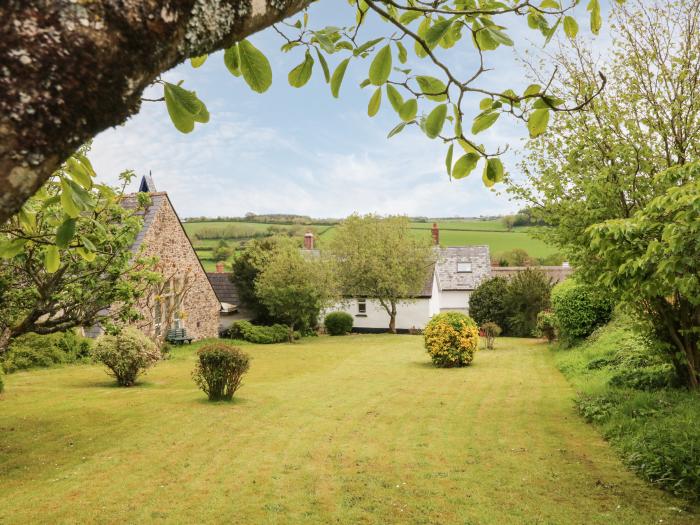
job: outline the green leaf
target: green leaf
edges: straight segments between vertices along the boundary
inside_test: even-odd
[[[403,98],[397,89],[391,84],[386,85],[387,96],[394,110],[399,114],[402,106],[403,106],[404,102]]]
[[[590,13],[590,23],[591,31],[597,36],[602,26],[602,21],[599,0],[590,0],[587,9]]]
[[[439,19],[428,29],[425,35],[425,40],[431,49],[437,46],[440,41],[447,33],[449,31],[453,21],[452,19]]]
[[[477,134],[487,129],[493,125],[499,117],[501,113],[493,111],[494,112],[488,112],[482,113],[475,118],[471,130],[472,134]]]
[[[47,273],[55,273],[59,269],[60,265],[60,256],[58,247],[54,245],[50,245],[46,247],[44,254],[44,262]]]
[[[330,72],[329,67],[325,58],[321,52],[317,49],[316,48],[316,53],[322,68],[324,76],[326,83],[330,83]]]
[[[491,98],[487,97],[487,98],[482,99],[479,106],[480,110],[484,110],[491,109],[492,103],[493,105],[493,101]]]
[[[9,241],[5,240],[0,241],[0,258],[5,259],[11,259],[23,252],[25,244],[27,243],[27,239],[14,239]]]
[[[448,176],[451,176],[452,170],[452,163],[454,144],[450,143],[446,157],[445,162]]]
[[[351,58],[347,58],[341,62],[335,70],[332,76],[331,81],[331,90],[333,97],[338,98],[339,94],[339,90],[341,86],[345,72]]]
[[[482,179],[484,183],[487,187],[492,187],[496,183],[503,181],[504,172],[502,163],[500,159],[496,158],[489,158],[484,168]]]
[[[444,102],[447,98],[447,94],[439,94],[446,91],[446,85],[440,80],[430,76],[417,76],[416,80],[423,94],[429,99],[438,102]]]
[[[540,135],[546,131],[550,116],[550,109],[535,109],[530,116],[527,126],[531,138],[534,138]]]
[[[28,211],[24,207],[18,212],[18,217],[21,227],[27,231],[33,232],[36,228],[36,214]]]
[[[88,262],[90,262],[94,261],[96,257],[96,253],[91,251],[86,250],[82,247],[78,247],[76,251],[82,258]]]
[[[407,59],[407,51],[405,47],[400,41],[396,41],[395,44],[397,48],[398,52],[398,58],[399,60],[402,64],[406,63]]]
[[[59,226],[56,232],[55,242],[58,247],[62,249],[67,248],[70,242],[73,238],[75,233],[76,223],[76,219],[72,218],[68,218]]]
[[[400,16],[399,20],[402,25],[407,25],[421,16],[421,13],[418,11],[406,11]]]
[[[79,216],[81,210],[75,201],[72,188],[66,179],[61,179],[61,191],[60,200],[64,211],[69,217],[74,218]]]
[[[381,97],[382,91],[380,86],[375,91],[370,99],[368,106],[368,114],[371,118],[376,115],[380,107],[381,101]]]
[[[531,96],[539,94],[541,91],[541,86],[537,84],[531,84],[524,92],[523,96],[528,97],[526,96]]]
[[[386,45],[377,53],[372,62],[369,69],[369,79],[373,85],[380,86],[386,83],[390,75],[392,67],[392,57],[390,45]]]
[[[313,69],[314,61],[308,49],[306,52],[304,61],[289,72],[288,77],[289,84],[293,87],[299,88],[305,85],[311,77]]]
[[[165,82],[164,85],[164,93],[167,109],[170,117],[177,130],[187,134],[193,130],[195,119],[203,110],[206,111],[204,104],[197,98],[196,93],[185,89],[177,85]]]
[[[375,45],[385,39],[382,37],[372,40],[371,40],[359,46],[353,51],[353,56],[357,56],[363,53],[374,46]]]
[[[500,30],[492,27],[488,27],[483,30],[488,32],[491,39],[495,42],[502,45],[509,46],[513,46],[514,42],[512,40],[507,34]]]
[[[428,116],[425,122],[425,132],[428,137],[432,139],[436,138],[439,135],[443,128],[447,112],[447,104],[442,104],[435,107]]]
[[[94,244],[89,238],[84,236],[80,236],[80,240],[83,245],[87,250],[95,252],[97,249]]]
[[[261,93],[265,92],[270,86],[272,82],[272,72],[270,64],[268,60],[263,53],[247,40],[243,40],[238,43],[238,47],[240,62],[240,69],[244,79],[253,91]]]
[[[415,99],[411,98],[404,103],[399,112],[399,115],[402,120],[406,122],[413,120],[416,116],[418,107]]]
[[[207,54],[199,56],[190,58],[191,66],[194,68],[198,68],[202,66],[205,62],[208,56]]]
[[[476,167],[481,157],[476,153],[467,153],[459,158],[452,169],[452,177],[456,179],[461,179],[469,175]]]
[[[565,33],[570,39],[574,39],[578,34],[579,28],[577,21],[573,17],[569,16],[565,16],[564,21],[564,29]]]
[[[71,157],[66,160],[66,172],[70,175],[72,179],[83,187],[88,190],[92,188],[92,177],[91,175],[84,165],[75,158]]]
[[[407,124],[406,122],[402,122],[396,126],[391,130],[387,136],[387,138],[390,138],[399,133],[404,129]]]
[[[238,47],[238,44],[234,44],[234,45],[226,49],[224,53],[224,63],[227,68],[233,75],[237,77],[241,76],[240,63],[240,59]]]

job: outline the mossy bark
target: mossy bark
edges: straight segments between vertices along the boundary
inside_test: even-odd
[[[189,58],[221,49],[303,9],[311,0],[137,0],[76,2],[72,0],[11,0],[0,4],[0,163],[0,223],[19,210],[24,202],[77,147],[107,128],[120,124],[140,110],[142,92],[162,73]]]

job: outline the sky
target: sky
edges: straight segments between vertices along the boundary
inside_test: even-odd
[[[369,119],[366,107],[373,89],[358,86],[367,75],[370,59],[350,62],[338,99],[333,98],[317,62],[310,82],[298,90],[287,83],[287,72],[304,59],[300,47],[286,54],[279,50],[284,40],[270,28],[248,38],[269,57],[273,71],[273,85],[265,94],[258,94],[226,70],[221,52],[211,56],[203,66],[195,70],[187,62],[162,75],[165,80],[175,82],[181,80],[205,102],[211,115],[210,123],[196,126],[192,133],[182,134],[172,126],[164,103],[145,102],[140,112],[122,125],[103,132],[95,138],[90,156],[100,180],[115,184],[119,173],[130,168],[140,176],[150,172],[159,191],[167,191],[180,217],[207,216],[240,216],[246,213],[289,213],[319,217],[341,218],[355,212],[437,217],[470,217],[499,215],[516,211],[521,204],[510,200],[501,187],[489,190],[481,182],[481,166],[465,179],[451,182],[446,174],[444,159],[447,147],[438,140],[430,140],[414,125],[388,140],[387,133],[400,121],[385,97],[378,116]],[[500,91],[510,87],[521,92],[529,83],[524,66],[516,59],[541,48],[544,39],[519,20],[509,20],[509,34],[517,44],[517,49],[502,47],[487,54],[487,64],[494,69],[484,76],[483,85]],[[502,116],[498,122],[477,137],[492,151],[502,145],[510,148],[502,158],[507,171],[518,177],[518,158],[527,134],[524,123]],[[343,0],[323,0],[309,8],[310,27],[353,25],[354,17]],[[473,69],[477,56],[471,44],[464,38],[464,44],[439,53],[462,77]],[[390,28],[377,19],[362,30],[367,40],[387,33]],[[436,76],[429,63],[409,59],[408,67]],[[588,21],[584,8],[575,11],[584,35]],[[149,88],[144,97],[162,97],[162,88]],[[481,95],[468,100],[475,116]],[[331,71],[345,55],[330,59]]]

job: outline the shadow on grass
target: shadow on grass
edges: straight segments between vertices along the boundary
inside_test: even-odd
[[[104,388],[117,389],[127,391],[139,389],[149,389],[161,386],[157,383],[143,380],[138,380],[135,384],[127,387],[120,385],[113,379],[106,378],[101,380],[94,380],[94,379],[82,381],[78,381],[65,385],[71,388]]]
[[[236,396],[235,395],[231,401],[227,400],[211,401],[207,398],[206,394],[202,394],[201,398],[197,399],[196,403],[201,405],[218,406],[230,406],[245,405],[251,402],[248,399]]]

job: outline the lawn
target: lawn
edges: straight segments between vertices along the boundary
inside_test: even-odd
[[[246,346],[253,359],[251,371],[233,403],[210,404],[189,379],[194,360],[192,348],[177,349],[174,358],[154,368],[137,388],[117,389],[98,366],[84,365],[8,375],[0,411],[0,459],[2,523],[58,522],[281,523],[630,523],[697,523],[697,517],[678,511],[683,503],[653,488],[626,470],[600,436],[572,411],[572,389],[554,366],[551,352],[534,340],[502,339],[496,351],[479,351],[472,368],[436,370],[428,362],[419,337],[379,335],[305,339],[296,345]]]

